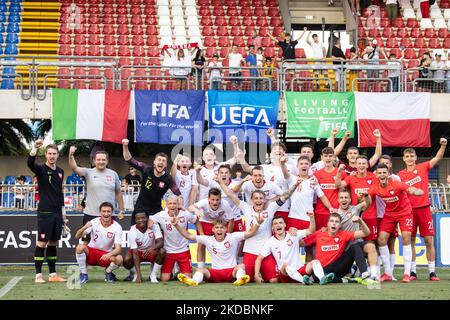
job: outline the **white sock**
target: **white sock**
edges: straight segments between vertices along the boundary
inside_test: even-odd
[[[119,268],[119,266],[115,264],[112,261],[109,266],[106,268],[106,272],[109,273],[118,268]]]
[[[429,273],[435,272],[435,261],[428,261],[428,267]]]
[[[245,276],[245,270],[241,268],[239,268],[236,273],[236,279],[238,280]]]
[[[410,275],[412,262],[412,249],[410,245],[404,245],[403,248],[404,269],[404,274]]]
[[[86,274],[87,272],[86,258],[86,254],[84,252],[80,254],[76,254],[76,259],[78,263],[81,273]]]
[[[160,265],[156,263],[154,263],[153,268],[151,273],[151,277],[153,274],[155,277],[160,270],[162,266],[163,265]]]
[[[369,267],[370,269],[370,276],[373,277],[377,277],[378,275],[378,266],[371,266]]]
[[[293,268],[289,266],[286,267],[286,272],[288,273],[289,277],[296,281],[301,283],[304,284],[303,278],[299,272]]]
[[[380,255],[384,268],[384,271],[387,275],[392,276],[392,274],[390,264],[389,250],[386,244],[385,246],[381,246],[379,247]]]
[[[314,260],[312,263],[313,268],[313,272],[316,276],[317,278],[321,279],[325,276],[324,273],[323,268],[318,260]]]
[[[130,274],[135,274],[136,273],[136,269],[134,266],[129,270]]]
[[[391,252],[390,256],[390,260],[391,274],[395,273],[394,272],[395,265],[396,259],[396,254],[392,254]]]
[[[198,272],[199,271],[195,272],[195,273],[192,279],[196,281],[198,285],[199,284],[203,281],[204,276],[202,272]]]
[[[416,266],[416,261],[412,261],[411,264],[411,272],[417,273]]]
[[[200,268],[204,268],[205,266],[205,262],[197,262],[197,267]]]
[[[377,276],[380,277],[381,275],[381,258],[382,257],[378,256],[377,261]]]

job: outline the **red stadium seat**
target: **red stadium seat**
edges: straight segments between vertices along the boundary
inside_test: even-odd
[[[115,24],[115,19],[113,15],[111,14],[103,14],[102,17],[102,23],[105,24]]]
[[[68,34],[61,34],[58,41],[59,44],[68,44],[68,45],[72,44],[72,39],[70,35]]]
[[[126,15],[128,14],[128,10],[126,6],[127,5],[118,5],[116,8],[115,13],[118,15]]]
[[[133,35],[131,44],[133,45],[131,46],[140,46],[144,45],[144,40],[142,36],[140,35]]]
[[[133,15],[140,15],[142,14],[142,10],[141,10],[140,6],[132,6],[130,9],[130,14]]]
[[[398,43],[396,39],[397,38],[387,38],[386,43],[386,47],[391,48],[396,48],[398,47]]]
[[[93,45],[93,44],[88,47],[88,56],[100,56],[101,54],[100,48],[99,45]]]
[[[89,14],[100,14],[100,7],[97,5],[91,5],[90,3],[89,7],[88,12],[89,10]]]
[[[262,42],[261,44],[263,48],[265,48],[270,47],[274,45],[272,39],[268,37],[262,37]]]
[[[420,65],[420,61],[417,59],[410,59],[408,62],[408,68],[416,68]]]
[[[424,32],[424,37],[427,38],[436,38],[437,35],[436,34],[435,30],[432,28],[426,28]]]
[[[147,16],[145,19],[145,25],[150,26],[155,26],[159,23],[158,22],[155,16]]]
[[[216,31],[216,35],[221,37],[224,36],[224,37],[229,36],[227,27],[221,26],[219,26]]]
[[[380,21],[380,27],[383,28],[390,26],[390,20],[387,18],[381,18]]]
[[[205,36],[214,36],[214,29],[210,26],[207,26],[203,27],[202,31],[202,35]]]
[[[231,36],[241,36],[243,35],[241,27],[240,26],[238,27],[233,27],[231,30]]]
[[[131,5],[136,6],[140,6],[142,4],[142,0],[131,0],[129,1]]]
[[[414,47],[417,48],[425,48],[427,47],[426,42],[424,38],[416,38],[414,42]]]
[[[136,35],[143,35],[144,33],[143,29],[141,25],[132,25],[131,34]]]
[[[160,51],[158,47],[149,47],[148,49],[147,56],[150,57],[159,57],[160,55]]]
[[[104,25],[102,30],[102,34],[105,35],[114,35],[115,33],[115,31],[113,25]]]
[[[217,45],[215,38],[213,37],[207,36],[209,37],[205,37],[203,42],[204,46],[209,47],[216,47]]]
[[[257,26],[262,27],[264,27],[268,26],[268,23],[265,17],[264,16],[262,17],[257,17],[256,22],[255,22]]]
[[[397,60],[398,59],[401,57],[401,50],[398,48],[394,48],[390,50],[389,55],[391,54],[395,54]]]
[[[272,33],[275,37],[278,37],[282,32],[283,34],[284,30],[282,26],[278,27],[274,27]]]
[[[116,45],[116,41],[114,36],[112,35],[105,35],[103,38],[103,45]]]
[[[228,25],[231,26],[239,26],[241,25],[240,22],[239,18],[236,16],[232,16],[229,18]]]
[[[130,34],[129,30],[128,25],[119,25],[117,29],[117,34],[120,35],[128,35]]]
[[[420,27],[419,24],[418,20],[414,18],[409,18],[408,17],[406,26],[409,28],[418,28]]]
[[[145,34],[149,36],[152,35],[158,35],[158,30],[156,26],[154,25],[147,25],[146,31]]]
[[[227,26],[227,24],[226,19],[222,16],[218,16],[215,18],[215,22],[214,25],[217,26]]]
[[[236,6],[229,6],[227,10],[227,16],[231,17],[233,16],[238,17],[239,15],[239,13]]]
[[[88,23],[91,24],[99,24],[101,22],[100,15],[98,14],[89,14],[88,19]]]
[[[150,86],[150,90],[162,90],[162,84],[159,80],[153,81],[151,81]]]
[[[435,38],[430,38],[429,42],[428,43],[428,47],[433,49],[437,49],[441,48],[440,42],[439,39]]]
[[[149,46],[158,46],[159,44],[159,42],[157,36],[148,36],[146,41],[146,45]]]
[[[103,5],[102,12],[102,14],[114,14],[114,7],[111,5]]]
[[[156,5],[156,0],[143,0],[143,4],[146,5]]]
[[[228,37],[226,36],[222,36],[224,37],[220,37],[218,41],[218,46],[221,47],[228,47],[230,46],[230,42]]]
[[[216,6],[222,5],[223,3],[223,1],[221,0],[211,0],[211,5]]]
[[[222,5],[218,5],[220,6],[214,6],[213,8],[213,12],[214,16],[218,17],[219,16],[225,16],[225,12]]]
[[[170,80],[166,82],[165,90],[177,90],[177,85],[176,81]]]
[[[128,36],[126,35],[119,35],[117,42],[118,45],[125,45],[129,46],[130,44],[130,40]]]
[[[411,35],[410,33],[411,38],[422,38],[423,36],[422,32],[420,28],[412,28],[411,31]]]
[[[254,11],[253,12],[254,16],[261,17],[259,16],[263,16],[265,17],[266,15],[265,11],[263,7],[254,7]]]
[[[421,57],[426,53],[429,52],[428,48],[424,47],[426,48],[420,48],[419,51],[418,56]]]
[[[140,47],[136,47],[133,51],[133,57],[134,55],[133,61],[133,65],[146,65],[145,57],[139,57],[135,56],[135,53],[134,52],[136,48],[142,48]],[[145,55],[145,50],[144,53]]]
[[[118,52],[118,56],[124,57],[128,57],[131,56],[131,52],[130,51],[129,46],[125,45],[120,46],[119,44]]]
[[[137,57],[141,58],[146,56],[144,47],[140,46],[134,46],[133,49],[132,54],[135,59],[137,59]],[[134,61],[134,63],[137,63],[137,61]],[[141,64],[145,64],[143,63],[138,63]]]
[[[395,18],[393,23],[392,26],[395,27],[399,28],[404,27],[405,27],[403,20],[401,17],[396,17],[398,18]]]
[[[269,30],[269,28],[265,27],[260,27],[259,30],[258,35],[262,37],[267,36],[267,34]]]
[[[380,37],[381,36],[378,28],[371,28],[370,30],[369,28],[368,36],[372,38],[376,37]]]
[[[388,38],[395,37],[394,29],[391,27],[387,27],[382,30],[382,33],[383,31],[382,35],[384,38]],[[360,32],[359,34],[358,32],[358,36],[361,38]]]
[[[397,31],[397,37],[400,38],[404,38],[409,37],[409,34],[406,28],[399,28]]]
[[[120,57],[119,60],[119,66],[126,66],[131,65],[131,61],[130,57],[126,56],[124,57]]]
[[[128,22],[128,18],[126,14],[122,14],[117,16],[117,20],[116,21],[118,25],[128,25],[129,21]]]
[[[270,26],[275,27],[281,27],[283,26],[283,22],[281,21],[280,17],[271,17],[270,22]]]
[[[77,56],[86,56],[87,54],[87,53],[85,45],[76,45],[74,48],[74,55]]]
[[[71,55],[71,49],[70,45],[60,45],[58,49],[58,55]]]
[[[295,54],[296,58],[301,59],[306,58],[306,56],[303,48],[296,48],[295,50]]]
[[[213,22],[210,16],[203,16],[201,19],[201,25],[204,26],[213,26]]]
[[[239,47],[245,47],[245,45],[244,41],[242,37],[237,36],[235,37],[234,38],[232,44],[235,45],[237,45]]]
[[[133,15],[131,18],[131,24],[134,25],[142,25],[143,21],[140,15]]]
[[[149,16],[154,15],[158,14],[157,13],[155,6],[151,5],[147,6],[145,6],[144,9],[144,15]]]
[[[252,17],[250,16],[246,16],[242,18],[242,26],[249,26],[253,27],[254,26],[254,22]]]
[[[438,37],[442,39],[443,38],[447,38],[449,35],[448,29],[444,28],[440,28],[439,30],[438,28]]]
[[[83,24],[78,24],[80,25],[76,25],[76,26],[73,31],[74,31],[75,34],[86,34],[86,26]],[[91,25],[93,26],[97,26],[98,28],[98,25]]]
[[[227,58],[228,56],[228,48],[224,47],[223,46],[220,50],[220,53],[219,54],[221,58]],[[225,66],[225,64],[222,65]],[[220,42],[220,39],[219,40]]]
[[[86,43],[86,36],[83,34],[76,34],[74,38],[74,44],[77,45],[85,45]]]
[[[267,57],[274,57],[275,53],[275,51],[273,47],[269,47],[265,49],[264,52],[264,56]]]
[[[254,30],[256,29],[252,26],[247,26],[246,28],[245,26],[244,35],[247,36],[251,36],[253,31]]]
[[[400,46],[403,46],[405,48],[412,48],[413,46],[413,44],[410,38],[402,38],[400,42]]]
[[[404,54],[405,59],[416,59],[417,57],[415,50],[412,48],[406,48]]]
[[[105,47],[104,45],[103,51],[103,55],[106,56],[114,56],[115,58],[116,54],[116,51],[114,46],[110,45],[106,45]]]
[[[450,49],[450,38],[448,37],[444,39],[443,43],[443,47],[446,49]]]
[[[205,56],[208,58],[212,58],[213,54],[215,54],[217,52],[215,48],[211,47],[207,47],[206,49]]]
[[[211,12],[209,6],[209,5],[207,6],[200,6],[199,9],[199,15],[202,16],[211,16]]]
[[[244,6],[241,4],[242,5],[240,13],[240,16],[252,16],[252,12],[250,7],[248,6]]]
[[[278,6],[273,6],[275,7],[269,7],[267,13],[268,16],[271,17],[279,17],[280,15],[278,8]]]

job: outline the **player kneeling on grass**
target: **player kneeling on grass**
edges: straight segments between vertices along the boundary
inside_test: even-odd
[[[123,259],[121,255],[122,227],[112,219],[112,215],[114,208],[112,204],[108,202],[104,202],[99,206],[100,213],[100,217],[96,218],[85,224],[82,228],[77,231],[75,236],[77,240],[89,234],[91,237],[90,241],[87,245],[83,244],[76,245],[76,258],[81,271],[80,276],[80,284],[88,282],[87,265],[95,265],[105,267],[105,281],[112,283],[116,282],[116,278],[112,271],[118,268],[122,265]]]
[[[132,281],[140,283],[143,279],[140,265],[142,261],[154,263],[149,279],[153,283],[158,283],[157,274],[161,268],[166,252],[162,245],[164,244],[161,231],[158,224],[153,224],[152,227],[147,229],[148,219],[146,212],[138,212],[135,216],[135,220],[136,224],[132,226],[128,235],[130,244],[130,248],[125,256],[123,264],[126,269],[130,270],[130,275],[123,281]]]
[[[227,223],[220,219],[213,222],[213,236],[195,235],[189,233],[177,223],[176,219],[172,219],[172,223],[181,234],[187,239],[204,245],[210,253],[212,261],[212,269],[202,268],[198,268],[193,277],[190,278],[182,274],[178,274],[179,281],[191,286],[195,286],[202,282],[204,278],[209,282],[233,282],[233,284],[238,286],[246,284],[250,281],[250,276],[245,274],[245,267],[242,263],[238,265],[236,259],[240,246],[240,242],[251,237],[255,234],[263,220],[260,216],[258,220],[251,229],[244,232],[239,232],[227,233]]]
[[[314,212],[306,212],[310,218],[309,229],[300,230],[296,230],[291,234],[286,232],[286,224],[282,216],[277,216],[272,219],[272,230],[274,234],[264,245],[255,262],[255,281],[260,284],[264,281],[260,272],[262,260],[271,254],[274,256],[280,273],[279,278],[280,282],[284,283],[297,281],[306,285],[312,285],[313,283],[309,276],[313,274],[320,279],[320,284],[322,285],[332,281],[334,277],[333,272],[325,276],[322,266],[318,260],[312,260],[304,266],[299,255],[300,248],[299,241],[314,232],[315,228]]]

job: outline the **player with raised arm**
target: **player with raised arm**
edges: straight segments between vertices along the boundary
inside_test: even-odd
[[[117,282],[113,271],[121,266],[123,262],[123,257],[121,256],[122,228],[119,224],[112,219],[112,215],[114,207],[111,203],[105,202],[99,206],[100,217],[95,218],[88,222],[80,229],[76,233],[75,237],[78,241],[87,234],[91,235],[89,244],[78,244],[76,248],[76,259],[80,268],[80,284],[88,283],[87,265],[101,266],[105,268],[105,281],[111,283]]]
[[[264,244],[272,235],[272,220],[278,210],[291,196],[301,182],[299,179],[294,186],[286,192],[277,200],[272,202],[268,202],[265,197],[265,193],[261,191],[257,190],[252,193],[251,199],[253,204],[250,205],[245,202],[240,200],[222,181],[219,181],[222,189],[233,201],[241,210],[244,214],[247,230],[251,229],[256,222],[258,217],[263,217],[264,219],[259,229],[253,237],[245,241],[243,250],[244,254],[244,263],[246,272],[250,277],[253,282],[255,271],[255,262],[261,248]],[[262,261],[261,268],[261,273],[264,281],[271,282],[278,282],[278,272],[276,266],[276,262],[273,256],[269,255]]]
[[[314,283],[309,279],[312,274],[319,278],[322,285],[332,281],[334,277],[332,273],[325,276],[322,266],[318,260],[313,260],[304,265],[300,259],[299,253],[300,249],[299,241],[315,231],[314,215],[313,212],[308,212],[310,219],[310,224],[308,229],[300,230],[296,231],[291,234],[286,232],[286,224],[284,220],[281,216],[274,217],[272,221],[272,230],[274,235],[265,243],[258,256],[255,262],[255,281],[260,284],[264,281],[260,273],[261,263],[264,258],[271,254],[275,257],[278,269],[280,270],[279,279],[282,283],[297,281],[306,285],[311,285]]]
[[[360,154],[357,147],[352,146],[347,149],[347,153],[346,155],[348,162],[345,168],[346,175],[353,172],[357,171],[357,158]],[[381,132],[376,128],[373,133],[373,134],[376,139],[376,143],[375,152],[373,156],[369,159],[368,164],[368,169],[373,168],[376,164],[382,154],[382,147]]]
[[[439,281],[435,271],[435,262],[434,231],[432,215],[430,208],[430,203],[428,191],[428,173],[444,156],[447,144],[447,139],[441,137],[440,142],[440,148],[434,158],[427,162],[417,163],[417,155],[413,148],[406,148],[403,153],[403,160],[407,167],[397,174],[403,182],[410,186],[414,186],[423,190],[424,194],[418,197],[410,196],[409,197],[413,213],[413,222],[411,238],[412,248],[412,261],[411,280],[417,280],[416,265],[416,252],[415,247],[417,230],[419,227],[420,235],[425,238],[426,254],[428,262],[429,279],[432,281]]]
[[[164,243],[159,225],[154,223],[149,229],[148,226],[148,216],[144,213],[137,212],[135,216],[136,224],[131,227],[129,231],[128,236],[130,247],[124,258],[123,264],[126,269],[130,270],[130,274],[124,281],[133,281],[138,283],[142,282],[143,278],[141,270],[141,263],[142,261],[153,263],[152,271],[149,277],[149,281],[153,283],[157,283],[157,273],[160,270],[164,260],[166,251],[163,247]]]
[[[123,149],[123,156],[129,165],[134,167],[142,173],[142,185],[132,214],[131,225],[135,223],[134,219],[136,212],[144,212],[148,215],[152,215],[162,210],[161,201],[164,195],[169,189],[176,195],[181,195],[180,191],[174,180],[170,175],[170,173],[165,171],[168,158],[166,154],[162,153],[156,154],[153,162],[153,166],[149,166],[146,164],[138,161],[133,158],[128,148],[129,143],[128,139],[122,139]]]
[[[255,233],[262,222],[264,218],[258,217],[252,228],[243,232],[239,232],[227,233],[227,222],[221,219],[214,221],[213,226],[213,235],[209,236],[205,235],[197,235],[191,234],[185,229],[178,225],[177,220],[173,218],[172,222],[181,235],[187,239],[204,245],[208,250],[211,256],[212,262],[212,267],[208,269],[204,267],[199,267],[191,278],[183,274],[178,275],[179,281],[191,286],[196,286],[201,283],[204,279],[208,282],[233,282],[234,285],[239,286],[246,284],[250,281],[250,276],[246,274],[244,264],[237,264],[236,257],[242,240],[251,238]]]
[[[172,177],[175,181],[180,191],[181,195],[183,199],[183,209],[186,210],[191,204],[195,202],[195,199],[193,199],[193,195],[192,186],[197,185],[196,178],[196,174],[195,170],[191,169],[192,164],[190,157],[186,154],[178,154],[174,160],[171,169],[170,173]]]
[[[402,182],[394,181],[389,178],[389,168],[384,164],[379,164],[376,169],[376,173],[379,183],[373,186],[369,190],[370,196],[379,196],[386,204],[385,214],[381,222],[378,238],[378,245],[380,254],[384,267],[385,273],[380,277],[380,281],[392,281],[392,269],[390,266],[390,261],[389,250],[387,246],[387,241],[399,224],[402,234],[404,269],[404,275],[402,280],[405,284],[411,281],[410,277],[412,253],[411,242],[411,234],[413,226],[412,208],[407,194],[419,196],[425,194],[423,190],[410,186]]]
[[[165,210],[159,212],[149,217],[149,222],[148,227],[152,228],[153,224],[160,224],[164,237],[164,242],[165,258],[161,270],[160,281],[170,281],[174,267],[176,262],[179,266],[180,272],[187,276],[192,276],[192,271],[191,258],[188,241],[177,231],[172,223],[172,219],[176,218],[179,226],[187,230],[189,223],[196,223],[197,217],[189,212],[184,210],[179,210],[179,197],[171,194],[166,200],[166,206]]]
[[[27,164],[31,171],[36,175],[40,198],[37,212],[38,224],[38,236],[34,256],[34,260],[36,273],[35,278],[35,283],[40,284],[45,283],[42,273],[42,267],[45,255],[46,255],[50,275],[48,281],[51,282],[65,282],[66,280],[59,276],[56,272],[57,246],[59,240],[60,240],[64,222],[68,222],[65,214],[63,188],[64,175],[64,171],[56,165],[59,155],[59,151],[56,145],[50,144],[45,149],[45,156],[46,162],[43,164],[36,164],[36,155],[39,148],[43,145],[43,140],[36,140],[28,157]]]
[[[232,209],[226,200],[222,199],[221,190],[216,188],[209,189],[209,190],[207,199],[201,200],[189,207],[189,211],[196,214],[198,219],[197,228],[197,235],[206,235],[211,236],[213,233],[213,222],[218,219],[221,219],[227,222],[227,228],[228,232],[232,232],[234,227],[234,218]],[[199,242],[197,249],[197,262],[199,268],[203,268],[205,260],[205,246]]]

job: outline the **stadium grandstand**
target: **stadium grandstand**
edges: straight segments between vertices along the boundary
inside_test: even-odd
[[[149,164],[160,151],[169,154],[168,170],[174,161],[184,137],[191,140],[183,150],[196,155],[189,161],[202,163],[202,150],[210,143],[225,161],[232,158],[241,164],[232,170],[233,178],[247,166],[270,163],[268,145],[277,141],[286,146],[286,153],[296,163],[303,145],[312,149],[310,160],[320,162],[321,150],[329,145],[333,147],[335,135],[343,143],[338,160],[347,161],[345,154],[353,148],[370,157],[378,153],[378,141],[383,141],[382,152],[392,157],[392,173],[405,169],[404,148],[414,147],[419,163],[433,159],[450,136],[450,0],[423,1],[415,0],[72,0],[53,1],[0,0],[0,199],[0,225],[9,227],[7,219],[15,217],[10,229],[17,233],[26,227],[35,228],[35,216],[40,199],[37,181],[27,166],[27,157],[36,140],[43,138],[45,146],[56,141],[61,153],[58,164],[65,172],[63,184],[64,206],[73,219],[71,243],[75,249],[74,232],[80,227],[88,189],[84,178],[79,176],[68,161],[69,147],[75,144],[80,151],[77,160],[85,167],[94,167],[92,160],[98,140],[109,153],[109,167],[118,172],[127,220],[131,216],[143,187],[128,176],[131,164],[122,158],[122,139],[129,139],[133,155]],[[428,170],[428,199],[436,222],[450,220],[450,153],[444,146],[443,160]],[[0,264],[32,264],[34,239],[15,253],[11,250],[0,253]],[[73,264],[75,259],[71,248],[64,248],[62,263]],[[438,253],[437,267],[450,267],[450,258]],[[238,131],[242,152],[233,143],[228,128]],[[425,241],[421,238],[423,249],[417,265],[426,266]],[[439,235],[437,250],[446,251],[444,245]],[[177,134],[177,141],[171,139],[176,128],[186,130]],[[251,136],[249,132],[262,129],[265,134]],[[200,130],[200,142],[196,137],[194,128]],[[219,132],[215,141],[211,129]]]

